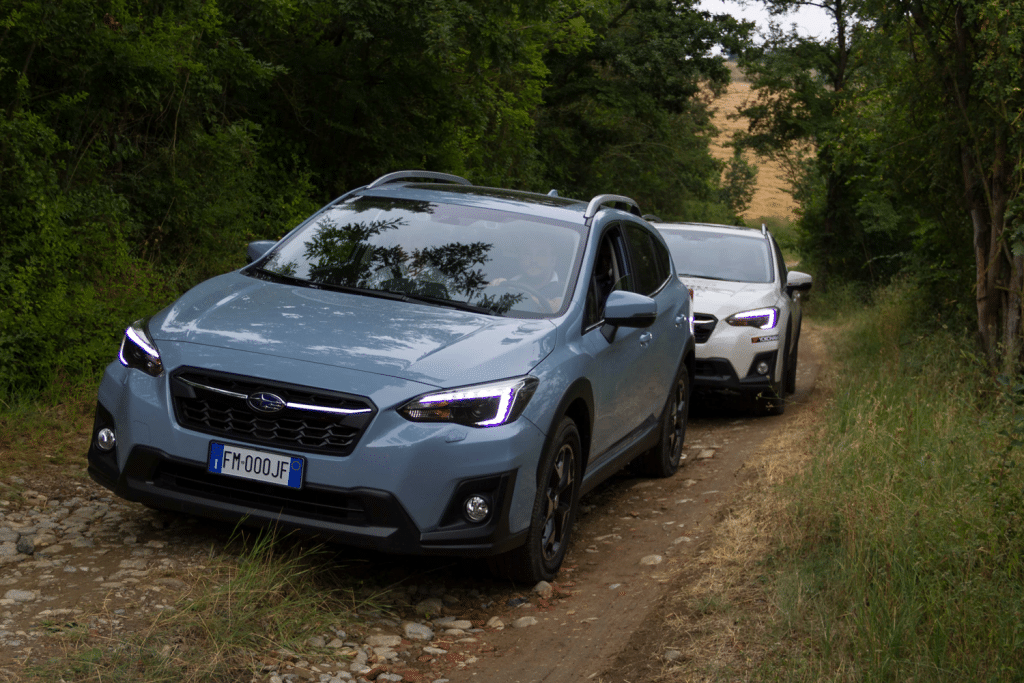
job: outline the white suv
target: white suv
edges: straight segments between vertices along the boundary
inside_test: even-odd
[[[696,367],[693,390],[711,390],[753,399],[757,413],[782,414],[785,408],[785,394],[795,392],[798,349],[801,321],[800,295],[812,287],[812,277],[806,273],[788,272],[778,244],[763,225],[761,230],[713,224],[688,223],[671,224],[655,223],[668,245],[680,278],[693,292],[696,351]]]

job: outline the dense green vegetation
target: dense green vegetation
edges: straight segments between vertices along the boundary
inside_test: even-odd
[[[11,0],[0,12],[0,395],[32,395],[51,386],[94,380],[129,320],[154,311],[203,278],[239,266],[247,240],[277,237],[330,198],[394,169],[425,168],[460,173],[479,183],[588,196],[604,191],[628,194],[665,219],[733,221],[750,196],[751,168],[739,155],[728,166],[710,157],[708,97],[725,86],[729,73],[715,46],[738,55],[759,96],[746,110],[753,124],[738,143],[784,162],[800,205],[800,249],[821,290],[837,282],[864,282],[870,290],[908,272],[925,284],[925,305],[958,311],[974,328],[988,362],[1014,370],[1020,359],[1024,300],[1024,122],[1024,1],[980,0],[895,2],[825,0],[835,32],[815,41],[776,28],[764,43],[750,42],[750,26],[670,0],[529,0],[523,2],[372,0]],[[805,0],[766,0],[774,13],[805,4]]]
[[[0,372],[0,395],[25,396],[65,382],[92,382],[113,353],[124,325],[158,309],[199,280],[241,265],[247,240],[278,237],[327,200],[397,168],[423,168],[460,173],[479,183],[588,197],[603,191],[628,194],[664,217],[697,217],[733,221],[745,188],[720,183],[723,166],[708,155],[709,113],[701,88],[721,89],[729,77],[722,58],[711,54],[714,44],[740,49],[750,27],[667,0],[529,0],[525,2],[397,0],[12,0],[0,6]]]
[[[782,642],[778,661],[765,663],[766,670],[780,671],[780,680],[921,681],[1018,681],[1024,666],[1024,493],[1020,448],[1024,440],[1024,385],[1004,377],[992,378],[983,359],[964,352],[961,333],[920,308],[921,288],[901,282],[880,292],[870,307],[832,296],[829,336],[837,380],[806,469],[785,484],[788,514],[779,518],[777,549],[763,568],[775,578],[772,587]]]
[[[1024,280],[1024,89],[1024,3],[1019,0],[924,0],[879,2],[875,0],[764,0],[771,11],[780,12],[806,4],[825,8],[832,20],[833,34],[829,40],[811,40],[777,28],[763,45],[744,54],[741,61],[760,96],[746,111],[754,123],[744,143],[781,160],[791,169],[800,206],[804,252],[820,285],[852,281],[868,283],[867,291],[885,285],[893,276],[910,273],[924,284],[921,304],[945,311],[966,308],[987,361],[1014,371],[1021,362]]]

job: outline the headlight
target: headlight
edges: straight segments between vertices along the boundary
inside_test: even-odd
[[[449,422],[476,427],[496,426],[512,422],[520,416],[537,387],[538,381],[535,377],[522,377],[502,381],[427,394],[417,398],[398,409],[399,414],[409,420],[417,422]]]
[[[147,326],[148,318],[133,322],[125,331],[118,356],[120,363],[126,367],[138,369],[154,377],[160,375],[163,370],[162,362],[155,344],[148,332]]]
[[[760,329],[772,329],[776,326],[778,319],[778,309],[774,307],[753,310],[737,313],[727,318],[726,321],[729,325],[736,326],[745,326],[756,327]]]

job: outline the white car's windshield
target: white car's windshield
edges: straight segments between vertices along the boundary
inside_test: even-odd
[[[773,282],[770,251],[768,240],[760,236],[750,236],[681,229],[661,230],[670,251],[679,275],[749,283],[768,283]]]
[[[260,271],[305,284],[398,295],[413,300],[467,305],[496,314],[552,315],[560,311],[571,294],[570,286],[578,266],[582,236],[578,227],[529,215],[461,205],[363,197],[335,205],[277,247],[258,266]]]

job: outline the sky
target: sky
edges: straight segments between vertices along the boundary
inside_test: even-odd
[[[828,38],[832,31],[832,25],[826,13],[818,8],[810,7],[804,7],[800,11],[776,19],[784,28],[788,28],[791,24],[796,23],[801,34],[807,37],[820,38]],[[767,28],[769,15],[763,4],[755,1],[749,2],[745,7],[733,0],[701,0],[700,8],[715,14],[731,14],[737,18],[755,21],[758,25],[759,32],[763,33]]]

